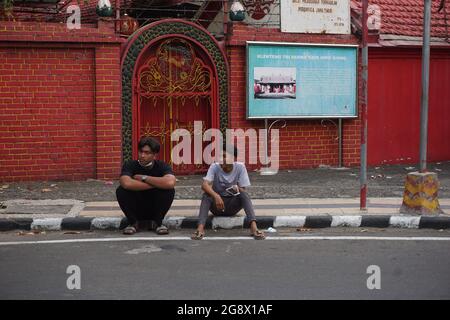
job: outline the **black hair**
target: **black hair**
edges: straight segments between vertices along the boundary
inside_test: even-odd
[[[236,146],[234,145],[224,143],[222,151],[223,149],[224,154],[227,153],[234,156],[234,158],[237,158],[238,154],[238,150]]]
[[[148,137],[142,137],[139,142],[138,145],[138,150],[141,150],[144,146],[148,146],[153,153],[159,153],[160,149],[160,145],[159,142],[152,138]]]

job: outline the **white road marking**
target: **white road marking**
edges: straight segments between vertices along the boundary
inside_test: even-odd
[[[256,242],[270,241],[274,240],[279,241],[294,241],[292,240],[300,241],[323,240],[343,240],[386,241],[450,241],[450,237],[398,237],[354,236],[295,236],[291,237],[285,236],[268,236],[265,240]],[[34,244],[54,244],[77,243],[104,242],[138,241],[197,241],[195,240],[191,240],[190,237],[125,237],[123,238],[95,238],[75,239],[53,240],[27,241],[22,241],[0,242],[0,246]],[[247,240],[256,241],[251,237],[238,236],[232,237],[220,237],[206,237],[200,241],[235,240]]]

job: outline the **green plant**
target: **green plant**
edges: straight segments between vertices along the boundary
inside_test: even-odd
[[[2,5],[3,9],[8,10],[12,8],[13,6],[14,0],[0,0],[2,1]]]
[[[13,14],[12,15],[13,10],[14,0],[0,0],[2,1],[2,5],[0,8],[0,16],[2,16],[8,20],[12,18]]]

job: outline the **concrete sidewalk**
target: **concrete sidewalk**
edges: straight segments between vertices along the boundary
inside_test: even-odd
[[[433,216],[408,216],[399,213],[403,195],[406,174],[417,169],[407,165],[387,165],[368,168],[368,210],[363,212],[359,211],[359,168],[335,168],[324,166],[314,169],[290,170],[282,170],[275,176],[262,176],[254,171],[249,172],[252,186],[247,189],[255,207],[260,228],[277,227],[310,227],[359,226],[422,228],[428,227],[441,229],[450,228],[450,161],[445,162],[429,163],[429,169],[438,173],[440,182],[439,199],[444,214]],[[0,185],[0,200],[7,208],[0,208],[0,230],[26,229],[47,230],[73,229],[78,230],[103,229],[116,229],[124,226],[127,222],[117,204],[115,192],[119,181],[104,181],[88,179],[84,181],[63,181],[19,182]],[[174,203],[166,218],[166,223],[172,228],[195,228],[202,191],[200,187],[203,175],[178,176]],[[245,216],[242,211],[235,218],[211,217],[207,226],[213,228],[241,228],[246,226]]]
[[[358,167],[346,168],[321,167],[316,169],[284,170],[273,176],[262,176],[254,171],[249,171],[250,180],[252,185],[248,188],[248,192],[252,199],[322,198],[320,199],[337,198],[350,199],[359,197],[360,189],[359,176],[360,172]],[[0,183],[0,201],[19,199],[41,200],[74,199],[86,202],[109,201],[116,201],[115,191],[118,185],[118,177],[113,181],[103,181],[91,179],[84,181],[51,181]],[[368,198],[402,198],[407,173],[418,169],[407,165],[387,165],[376,167],[368,167]],[[187,176],[178,176],[175,199],[189,199],[196,200],[201,198],[202,194],[201,186],[203,175],[191,175]],[[440,181],[439,198],[445,199],[450,198],[450,161],[441,163],[429,164],[429,169],[437,173]]]
[[[304,216],[311,215],[315,216],[338,215],[397,215],[402,202],[402,198],[368,198],[368,210],[362,212],[359,208],[359,199],[355,198],[350,199],[334,198],[321,199],[315,198],[291,198],[289,199],[254,199],[252,200],[257,216],[291,216],[300,215]],[[83,217],[121,217],[123,214],[116,201],[108,201],[100,202],[86,202],[84,207],[79,215]],[[172,207],[167,215],[168,217],[175,216],[196,217],[198,214],[198,209],[200,205],[200,200],[174,200]],[[441,199],[440,202],[442,210],[450,216],[450,199]],[[245,216],[242,210],[237,216]]]
[[[440,199],[440,204],[444,214],[429,216],[409,215],[399,214],[402,198],[368,198],[368,211],[359,211],[359,198],[291,198],[287,199],[252,199],[258,219],[258,223],[261,228],[278,227],[322,228],[327,227],[377,227],[428,228],[443,229],[450,228],[450,199]],[[120,229],[126,225],[126,220],[116,201],[105,201],[85,202],[74,200],[16,200],[5,202],[7,209],[0,209],[0,231],[19,229],[48,230],[79,230],[102,229]],[[165,222],[170,228],[196,228],[200,200],[186,200],[175,200],[171,209],[166,217]],[[222,228],[227,229],[247,227],[248,224],[245,219],[245,215],[242,210],[235,217],[227,218],[210,216],[207,223],[207,228]],[[33,213],[26,213],[28,207]],[[14,214],[14,210],[22,212]],[[39,206],[44,207],[40,211]]]

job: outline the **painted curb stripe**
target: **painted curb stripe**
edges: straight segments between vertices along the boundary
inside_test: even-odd
[[[67,229],[76,230],[87,230],[91,228],[91,226],[93,218],[83,217],[78,217],[76,218],[66,218],[62,219],[61,225],[61,229],[63,230]]]
[[[432,217],[422,216],[420,220],[419,227],[420,228],[441,229],[449,229],[450,227],[450,218],[444,217]]]
[[[309,228],[329,228],[331,225],[332,221],[332,217],[330,216],[307,216],[306,219],[304,227]]]
[[[332,218],[331,227],[358,227],[361,225],[362,217],[360,216],[333,216]]]
[[[0,219],[0,231],[21,230],[30,230],[33,219],[31,218],[19,218],[11,220],[7,219]]]
[[[389,214],[384,216],[362,216],[360,227],[367,227],[384,228],[388,228],[389,226],[390,218]]]
[[[357,240],[364,241],[450,241],[450,237],[398,237],[354,236],[295,236],[291,237],[269,236],[263,241],[304,241],[339,240],[343,241],[346,240],[353,241]],[[141,241],[199,241],[197,240],[191,240],[190,237],[167,237],[162,236],[158,237],[132,237],[110,238],[96,238],[53,240],[29,241],[0,242],[0,246],[33,244],[55,244],[78,243],[110,242]],[[212,236],[210,237],[206,236],[202,241],[224,241],[247,240],[255,241],[252,237],[248,236],[248,237],[239,236],[233,237],[216,237]]]
[[[123,219],[118,217],[116,218],[105,218],[99,217],[93,219],[92,222],[90,229],[105,230],[116,230],[120,228],[122,220]]]
[[[390,219],[390,226],[396,228],[404,228],[415,229],[419,228],[420,219],[419,215],[418,217],[410,216],[391,216]]]
[[[266,229],[272,227],[275,219],[275,217],[271,216],[261,216],[256,218],[257,220],[257,222],[258,228],[262,229]],[[245,218],[243,226],[243,228],[249,228],[250,226],[250,222]]]
[[[212,228],[215,229],[219,228],[224,229],[242,228],[244,224],[244,217],[214,217],[212,220]]]
[[[62,218],[48,218],[44,219],[34,219],[31,225],[31,229],[34,230],[43,230],[56,231],[60,231],[61,229]]]
[[[257,218],[258,228],[281,227],[295,227],[318,228],[341,227],[404,228],[415,229],[419,228],[446,229],[450,229],[450,217],[434,216],[362,216],[358,215],[352,216],[337,216],[262,216]],[[107,230],[115,230],[124,228],[127,224],[127,219],[120,217],[78,217],[74,218],[46,218],[42,219],[38,218],[0,219],[0,231],[6,231],[19,229],[26,230],[47,230],[51,231],[68,230],[88,230],[92,229]],[[209,216],[206,223],[206,229],[219,228],[225,229],[242,228],[249,228],[249,223],[246,218],[241,216],[235,217],[215,217]],[[172,216],[164,218],[164,223],[171,229],[187,228],[192,229],[197,227],[198,217],[193,217]]]
[[[183,221],[185,218],[186,217],[182,217],[170,216],[172,217],[167,217],[163,220],[163,224],[167,226],[170,229],[180,229]]]
[[[273,225],[273,227],[277,228],[278,227],[303,227],[305,223],[306,219],[306,216],[276,216]]]

